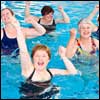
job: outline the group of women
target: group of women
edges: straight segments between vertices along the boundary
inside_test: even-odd
[[[78,25],[78,29],[80,34],[80,38],[76,39],[76,29],[74,29],[74,28],[70,30],[70,39],[68,44],[66,47],[60,46],[58,52],[66,67],[66,69],[60,69],[52,68],[48,69],[47,66],[50,60],[51,56],[50,50],[47,46],[40,44],[36,45],[33,49],[32,51],[31,58],[25,42],[25,39],[30,38],[34,38],[38,36],[41,36],[48,33],[48,34],[53,31],[56,30],[56,24],[59,23],[70,23],[70,19],[69,17],[61,6],[58,7],[58,9],[61,13],[63,18],[61,19],[55,19],[53,18],[54,10],[49,6],[44,6],[41,10],[42,17],[40,18],[36,16],[32,16],[30,13],[30,1],[26,1],[25,4],[25,20],[27,23],[31,23],[33,27],[31,28],[27,28],[21,27],[19,22],[18,21],[14,16],[14,14],[12,10],[8,8],[6,8],[2,9],[1,14],[2,21],[4,22],[5,26],[1,31],[1,53],[4,55],[10,55],[13,51],[17,49],[17,53],[21,54],[20,55],[22,74],[26,79],[26,81],[21,83],[20,92],[24,95],[20,97],[23,99],[29,99],[27,98],[34,99],[38,99],[43,98],[47,99],[51,98],[54,94],[58,93],[60,91],[53,85],[51,85],[51,80],[54,75],[66,75],[73,74],[71,75],[80,74],[80,72],[72,63],[68,58],[71,58],[77,55],[78,56],[85,54],[83,55],[94,55],[97,50],[99,50],[99,40],[96,39],[92,37],[92,33],[94,30],[96,35],[97,33],[99,37],[99,27],[95,26],[95,28],[93,24],[91,21],[94,16],[99,10],[99,6],[97,4],[96,6],[92,13],[86,18],[81,20]],[[50,90],[44,93],[44,92],[47,88],[48,89]],[[98,20],[99,22],[99,18],[98,16]]]

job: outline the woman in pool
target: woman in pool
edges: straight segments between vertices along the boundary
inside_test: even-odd
[[[2,29],[1,30],[1,50],[2,54],[6,55],[10,55],[14,50],[18,50],[17,35],[16,30],[13,26],[12,23],[14,16],[14,14],[12,10],[8,8],[4,8],[3,10],[2,8],[1,14],[1,18],[5,25],[6,26]],[[29,37],[34,38],[35,38],[35,37],[43,35],[45,33],[45,29],[39,24],[31,19],[30,21],[30,18],[25,19],[28,20],[26,21],[30,23],[35,27],[33,28],[21,28],[22,31],[26,38],[31,38]]]
[[[99,13],[99,5],[96,5],[92,12],[92,13],[86,18],[92,22],[93,17],[97,14],[98,11]],[[93,28],[92,32],[93,30],[93,34],[91,34],[99,40],[99,26],[97,26],[96,25],[92,23]],[[97,18],[98,25],[99,25],[99,14]]]
[[[48,33],[56,29],[56,24],[59,23],[69,23],[70,21],[70,19],[68,15],[66,14],[61,6],[59,6],[58,10],[60,11],[63,17],[63,19],[53,19],[54,10],[49,6],[44,6],[41,10],[42,17],[41,18],[34,16],[32,16],[30,14],[30,8],[29,10],[30,5],[30,1],[26,1],[25,12],[26,18],[29,16],[31,16],[32,19],[36,20],[39,24],[40,24],[46,29],[46,33]]]
[[[18,21],[15,20],[13,23],[13,24],[17,31],[17,39],[20,50],[21,60],[22,75],[26,78],[26,82],[24,83],[22,83],[22,87],[20,87],[20,92],[24,94],[24,96],[20,98],[43,99],[43,98],[46,99],[52,97],[50,96],[58,92],[58,90],[57,90],[53,87],[51,87],[51,82],[50,82],[52,78],[52,76],[57,75],[67,75],[71,74],[74,75],[78,73],[78,72],[74,66],[65,56],[62,50],[59,50],[59,54],[64,62],[67,69],[58,69],[52,68],[48,69],[47,66],[50,60],[51,55],[50,52],[49,48],[47,46],[39,44],[37,45],[33,48],[31,58],[32,56],[32,62],[30,56],[29,57],[29,53],[27,49],[24,36],[21,31],[20,26],[18,22]],[[50,91],[47,90],[50,89]]]
[[[96,50],[100,49],[99,48],[99,41],[98,40],[91,37],[92,27],[91,26],[91,22],[89,20],[85,19],[84,19],[80,21],[78,25],[79,29],[78,29],[80,34],[80,38],[76,39],[76,29],[71,29],[70,34],[71,35],[70,40],[66,48],[62,47],[59,48],[66,52],[65,54],[68,58],[72,58],[74,56],[86,55],[87,56],[95,55],[96,54]]]

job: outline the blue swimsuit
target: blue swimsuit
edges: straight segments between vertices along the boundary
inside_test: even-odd
[[[18,49],[18,47],[17,38],[13,38],[12,40],[12,38],[8,38],[6,34],[4,27],[3,29],[3,39],[1,41],[1,51],[2,53],[1,54],[5,55],[9,55],[14,51]]]

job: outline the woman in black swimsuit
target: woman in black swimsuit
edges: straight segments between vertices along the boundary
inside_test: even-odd
[[[41,13],[42,17],[41,18],[34,16],[30,17],[35,20],[40,24],[46,29],[46,33],[48,33],[54,31],[56,28],[56,24],[59,23],[69,23],[70,21],[70,19],[68,15],[66,14],[61,6],[59,6],[58,10],[60,11],[63,17],[63,19],[55,19],[53,18],[54,10],[49,6],[45,6],[41,9]],[[30,2],[31,1],[26,1],[25,11],[26,19],[28,16],[32,16],[30,14],[30,8],[29,10]]]
[[[58,69],[52,68],[48,69],[46,68],[50,60],[51,56],[49,48],[47,46],[39,44],[34,47],[32,51],[32,62],[29,54],[29,53],[27,49],[24,36],[21,33],[20,25],[19,25],[18,21],[14,20],[16,21],[12,24],[16,27],[17,31],[17,36],[18,44],[20,49],[21,61],[22,75],[26,78],[26,82],[21,84],[20,91],[23,95],[24,93],[24,97],[22,97],[22,98],[26,97],[24,98],[45,98],[46,95],[43,93],[47,90],[50,89],[51,92],[47,92],[45,93],[49,95],[49,96],[54,94],[58,92],[59,91],[54,89],[56,88],[53,86],[52,88],[51,82],[50,82],[52,78],[52,76],[57,75],[62,75],[77,74],[78,72],[74,66],[65,56],[63,52],[64,51],[59,50],[59,53],[61,57],[64,62],[67,69]]]

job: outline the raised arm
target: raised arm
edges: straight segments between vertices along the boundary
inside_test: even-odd
[[[25,41],[25,39],[20,27],[19,23],[14,17],[12,23],[16,29],[17,33],[17,38],[18,44],[20,51],[21,62],[22,74],[23,76],[28,77],[34,68],[33,69],[33,64],[32,64],[30,56],[28,51],[27,48]]]
[[[58,10],[61,12],[63,19],[58,19],[57,18],[56,23],[70,23],[70,19],[68,15],[67,16],[67,12],[66,14],[64,10],[61,5],[60,7],[59,5]]]
[[[31,16],[30,15],[30,5],[31,1],[25,1],[25,17]]]
[[[59,54],[63,61],[65,65],[66,69],[67,70],[61,69],[50,69],[50,71],[51,71],[53,75],[64,75],[73,74],[77,74],[78,72],[74,65],[72,63],[65,55],[65,50],[60,48],[59,49]]]
[[[64,50],[59,48],[59,54],[63,61],[69,74],[77,74],[77,71],[75,67],[72,63],[65,55],[65,51]]]
[[[76,32],[77,34],[76,28],[75,30],[74,28],[70,30],[70,39],[66,47],[66,51],[65,54],[68,58],[72,58],[74,55],[76,51],[75,40],[76,42]]]
[[[34,19],[36,21],[40,20],[39,19],[38,17],[34,16],[31,16],[31,15],[30,12],[30,7],[31,1],[25,1],[25,19],[30,16],[32,17],[31,18]]]
[[[37,23],[32,17],[33,16],[30,16],[26,18],[26,22],[29,23],[31,23],[32,24],[34,28],[22,28],[23,33],[24,33],[26,38],[34,38],[38,36],[44,35],[46,31],[43,26]]]
[[[95,16],[98,11],[99,13],[99,5],[96,5],[92,12],[90,14],[87,18],[90,20],[92,20],[94,16]]]

